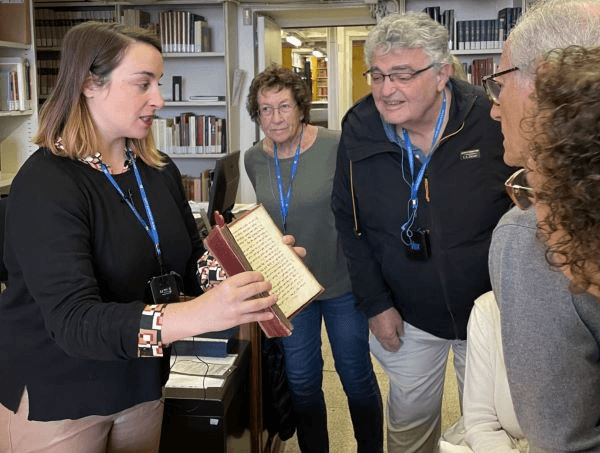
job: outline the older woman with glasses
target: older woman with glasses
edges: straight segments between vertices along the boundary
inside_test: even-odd
[[[358,452],[375,453],[383,451],[383,413],[381,396],[370,358],[368,341],[369,331],[366,317],[356,310],[345,259],[335,228],[330,199],[340,133],[310,124],[311,97],[308,85],[300,76],[285,68],[271,67],[256,76],[252,82],[247,101],[247,109],[252,119],[260,125],[266,137],[245,153],[245,168],[256,192],[258,202],[262,203],[281,229],[295,235],[297,242],[307,249],[306,263],[326,289],[319,300],[315,301],[293,318],[294,330],[292,336],[283,338],[286,368],[293,406],[297,416],[297,438],[302,452],[329,452],[325,402],[322,389],[323,365],[321,350],[321,325],[324,320],[332,350],[336,368],[347,396],[356,439]]]
[[[501,219],[493,234],[490,250],[490,271],[493,290],[500,308],[503,347],[508,380],[517,418],[529,441],[530,452],[551,451],[587,452],[600,450],[600,302],[600,207],[600,49],[600,0],[549,0],[537,3],[524,14],[505,44],[499,67],[500,72],[516,66],[520,69],[496,76],[499,88],[491,115],[502,123],[505,144],[505,160],[527,169],[506,182],[516,205],[528,209],[514,208]]]

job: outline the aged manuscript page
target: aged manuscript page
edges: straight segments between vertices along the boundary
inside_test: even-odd
[[[230,224],[229,229],[253,269],[261,272],[266,279],[273,284],[272,292],[278,295],[278,305],[282,311],[288,318],[323,291],[322,287],[302,261],[293,251],[293,250],[282,242],[282,234],[263,206],[260,205]]]

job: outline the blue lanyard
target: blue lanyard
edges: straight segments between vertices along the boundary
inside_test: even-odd
[[[432,152],[440,134],[444,122],[446,106],[446,100],[445,89],[442,92],[442,104],[440,112],[438,116],[435,128],[430,152],[423,162],[415,180],[414,175],[414,152],[408,132],[402,128],[403,138],[407,151],[411,176],[411,189],[410,198],[408,204],[408,210],[409,212],[407,221],[401,227],[402,232],[407,234],[409,240],[412,235],[411,228],[417,216],[418,202],[418,191],[423,179],[427,167],[431,159],[433,152]]]
[[[302,126],[300,140],[295,153],[290,172],[290,178],[288,187],[285,198],[283,194],[284,192],[280,163],[277,152],[277,146],[275,142],[273,142],[273,148],[277,183],[278,187],[279,200],[282,223],[283,233],[287,234],[287,218],[292,191],[292,184],[297,172],[298,165],[301,151],[301,146],[304,130],[304,126]]]
[[[127,157],[133,167],[134,172],[144,206],[148,219],[150,225],[147,224],[135,207],[130,199],[126,197],[104,163],[100,162],[101,167],[104,174],[115,188],[121,197],[126,203],[147,232],[154,244],[157,258],[161,268],[161,273],[164,273],[163,264],[158,233],[154,219],[145,190],[134,158],[130,150],[127,148],[126,153]]]

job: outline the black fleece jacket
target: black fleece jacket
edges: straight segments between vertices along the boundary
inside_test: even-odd
[[[487,260],[492,230],[510,203],[502,184],[513,169],[504,164],[501,131],[498,123],[490,118],[490,105],[482,90],[469,84],[451,79],[447,85],[452,94],[448,121],[439,145],[433,154],[425,174],[429,187],[429,200],[425,199],[423,183],[419,190],[419,206],[415,227],[430,231],[431,258],[423,262],[408,258],[401,237],[401,227],[406,221],[410,188],[402,176],[402,164],[406,175],[410,175],[406,151],[386,138],[382,120],[370,94],[352,107],[344,117],[332,197],[332,205],[348,264],[358,308],[371,318],[391,307],[396,307],[406,322],[439,337],[450,339],[465,339],[467,322],[474,299],[490,289]],[[361,236],[355,236],[350,181],[350,162],[352,162],[353,182],[357,214]],[[421,164],[415,158],[415,175]]]

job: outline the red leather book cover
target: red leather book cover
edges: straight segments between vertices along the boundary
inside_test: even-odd
[[[216,214],[216,224],[209,234],[204,240],[204,244],[214,258],[218,260],[226,273],[230,276],[252,269],[250,265],[237,245],[230,232],[221,215]],[[278,306],[275,304],[264,311],[270,311],[275,315],[271,320],[259,322],[259,323],[267,338],[287,336],[291,335],[293,328],[292,324]],[[263,296],[267,294],[262,294],[258,296]]]

